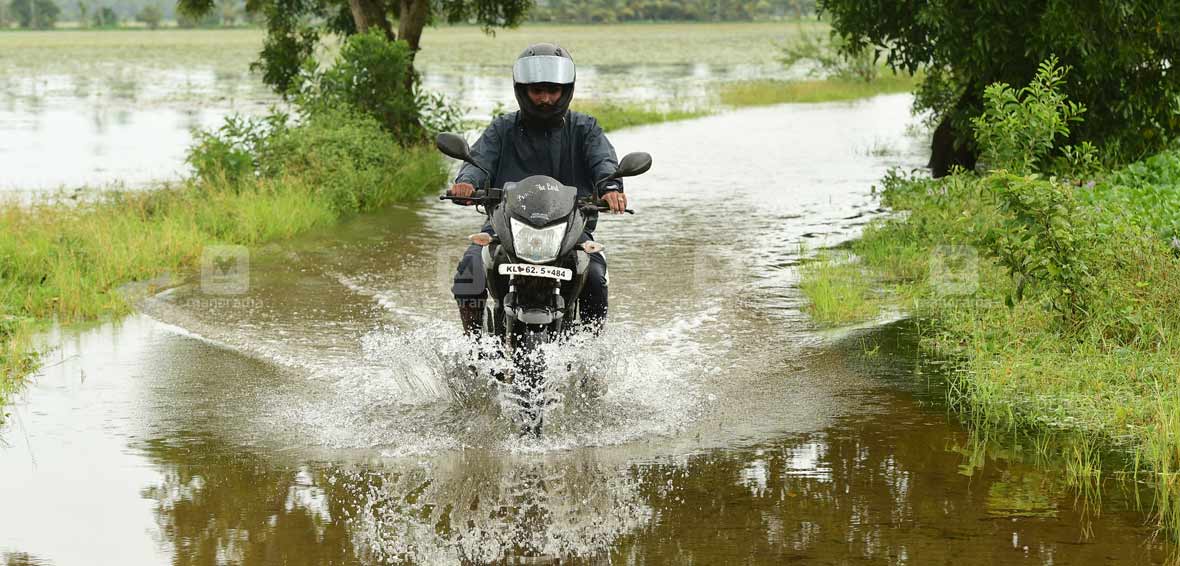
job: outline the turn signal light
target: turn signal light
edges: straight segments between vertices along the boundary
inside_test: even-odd
[[[490,234],[481,232],[481,233],[471,235],[468,237],[471,242],[477,245],[481,246],[485,246],[489,245],[492,241],[492,237]]]

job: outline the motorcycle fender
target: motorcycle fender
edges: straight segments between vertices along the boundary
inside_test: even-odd
[[[551,324],[554,320],[554,312],[548,309],[519,309],[516,314],[519,321],[526,324],[535,325],[546,325]]]
[[[583,274],[587,272],[590,260],[589,261],[589,256],[584,250],[577,250],[576,271],[579,274]]]
[[[494,264],[491,251],[491,245],[482,247],[481,254],[482,264],[487,272],[487,276],[485,280],[489,282],[489,288],[494,274]]]

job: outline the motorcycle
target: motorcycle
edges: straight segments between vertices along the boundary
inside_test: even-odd
[[[501,188],[482,187],[466,199],[444,194],[440,200],[472,201],[487,214],[494,233],[473,234],[469,239],[481,247],[487,293],[482,326],[483,335],[496,337],[512,361],[512,374],[496,376],[510,388],[508,398],[516,403],[523,434],[540,435],[548,403],[545,399],[545,364],[541,347],[567,337],[578,326],[578,299],[585,284],[590,262],[589,255],[604,250],[603,244],[583,238],[588,214],[610,210],[599,197],[602,186],[608,181],[642,174],[650,168],[652,161],[649,153],[635,152],[622,157],[615,173],[597,183],[592,198],[578,200],[578,188],[563,185],[553,178],[539,175],[504,184]],[[437,148],[447,156],[463,161],[483,171],[487,180],[492,174],[475,162],[465,139],[453,133],[440,133],[436,141]]]

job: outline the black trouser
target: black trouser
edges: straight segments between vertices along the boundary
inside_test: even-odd
[[[461,307],[469,306],[481,309],[487,296],[486,283],[486,274],[482,259],[482,246],[473,244],[468,247],[458,265],[452,288],[453,295]],[[589,254],[590,261],[586,282],[578,299],[581,319],[586,324],[605,321],[608,310],[608,285],[606,260],[603,252]],[[484,227],[483,232],[492,233],[490,225]],[[588,233],[582,237],[583,241],[592,239]]]

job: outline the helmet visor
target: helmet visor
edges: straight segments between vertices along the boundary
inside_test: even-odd
[[[515,83],[522,84],[546,83],[563,84],[572,84],[575,80],[575,66],[573,60],[565,57],[555,56],[530,56],[516,60],[513,69],[513,78]]]

